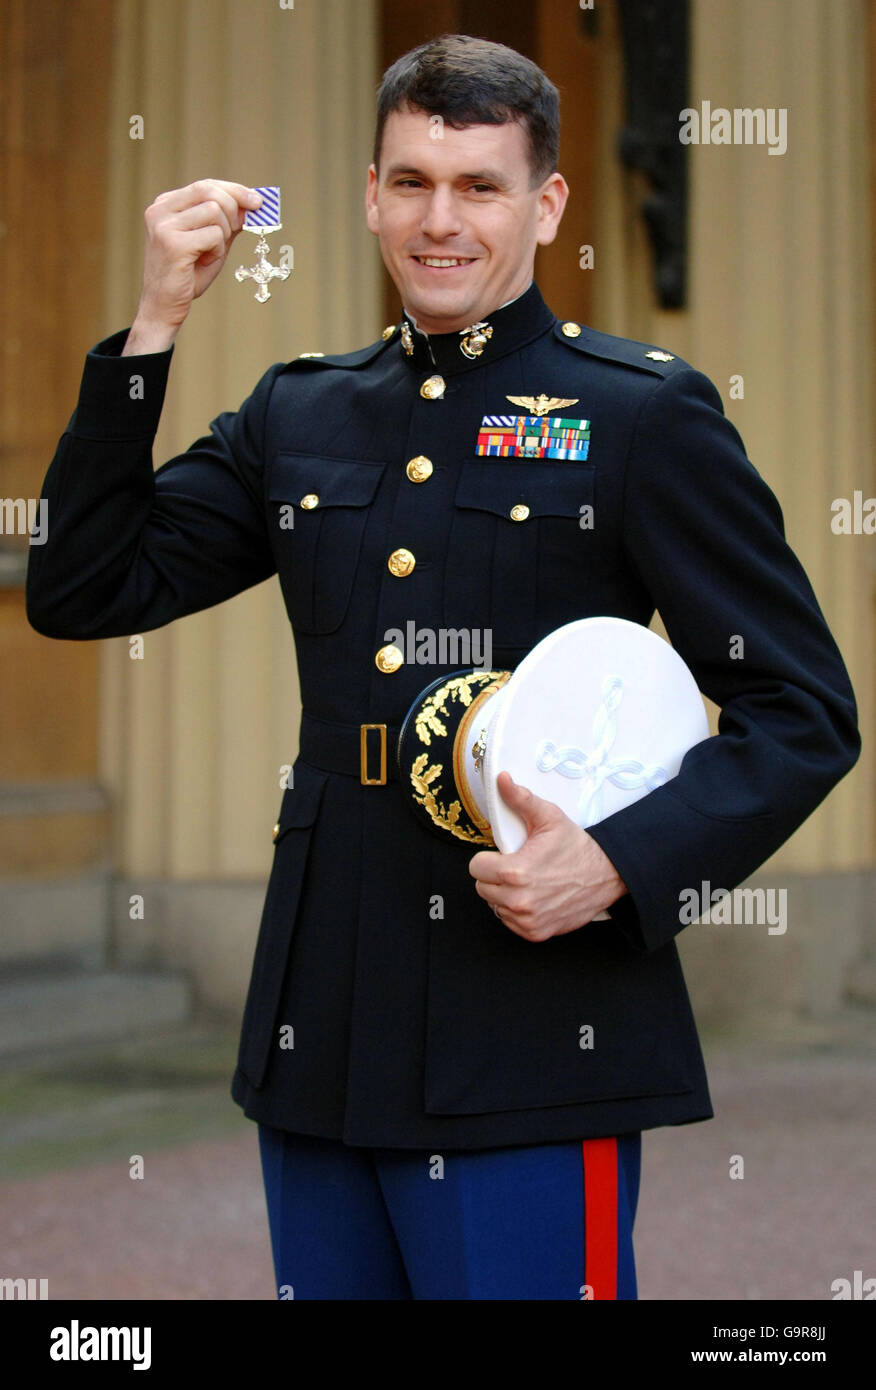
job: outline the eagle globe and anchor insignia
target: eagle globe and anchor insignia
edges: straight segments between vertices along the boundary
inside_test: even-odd
[[[710,735],[702,697],[686,664],[666,641],[642,625],[610,617],[593,617],[566,624],[541,640],[512,672],[471,668],[435,679],[412,703],[400,730],[397,753],[400,780],[407,802],[421,823],[436,834],[512,854],[526,839],[525,825],[503,800],[496,785],[499,772],[506,769],[515,781],[561,809],[585,829],[659,787],[676,775],[687,752]]]

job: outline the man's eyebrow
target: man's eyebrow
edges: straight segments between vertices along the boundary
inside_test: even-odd
[[[458,176],[456,181],[479,182],[486,182],[504,188],[509,186],[507,177],[498,171],[487,168],[479,170],[463,172]],[[415,167],[402,164],[395,164],[388,167],[386,174],[387,179],[402,176],[413,176],[421,179],[428,180],[428,175]]]

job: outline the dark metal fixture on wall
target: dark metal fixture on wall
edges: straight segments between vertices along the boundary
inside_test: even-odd
[[[689,0],[618,0],[626,84],[626,123],[620,134],[619,156],[627,167],[641,171],[648,179],[652,190],[640,207],[649,232],[654,254],[654,282],[660,307],[674,310],[685,306],[687,231],[687,148],[679,140],[679,114],[688,104]]]

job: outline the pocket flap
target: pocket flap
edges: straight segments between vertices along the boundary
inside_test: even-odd
[[[304,763],[298,762],[293,766],[290,784],[284,793],[274,835],[274,843],[278,842],[289,829],[309,827],[315,822],[328,775]]]
[[[547,460],[542,464],[503,459],[469,461],[463,467],[456,490],[455,501],[456,506],[486,511],[513,520],[510,515],[512,508],[523,506],[528,508],[528,517],[553,516],[579,517],[582,505],[592,503],[594,464],[565,462],[557,465]]]
[[[284,451],[275,457],[268,485],[269,500],[291,502],[297,505],[305,495],[314,495],[318,499],[314,509],[337,506],[358,507],[366,506],[372,501],[386,463],[368,463],[356,460],[327,458]]]

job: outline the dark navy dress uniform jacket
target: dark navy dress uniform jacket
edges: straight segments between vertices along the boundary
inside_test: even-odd
[[[154,629],[278,574],[297,650],[304,716],[300,753],[283,800],[231,1094],[254,1121],[359,1145],[467,1149],[592,1137],[711,1117],[705,1068],[675,944],[682,891],[707,881],[731,890],[780,846],[855,762],[859,749],[854,696],[844,666],[800,563],[785,542],[780,505],[750,462],[712,384],[682,360],[656,361],[642,345],[557,321],[534,286],[490,317],[494,335],[474,361],[460,351],[460,335],[414,336],[409,356],[397,331],[360,352],[273,365],[237,412],[220,414],[205,437],[153,474],[151,452],[172,351],[122,359],[123,331],[88,353],[78,405],[45,480],[49,543],[31,548],[26,600],[32,626],[52,638],[95,639]],[[582,616],[611,615],[648,625],[655,608],[703,692],[722,709],[718,734],[689,751],[676,778],[591,829],[629,888],[603,921],[539,944],[509,932],[479,897],[467,866],[476,848],[429,831],[412,816],[399,783],[360,785],[359,724],[378,721],[396,729],[422,687],[461,664],[380,671],[374,659],[391,629],[491,629],[493,667],[510,669],[550,630]],[[476,455],[482,416],[521,412],[506,397],[543,394],[577,402],[560,413],[592,422],[587,462]],[[416,557],[411,574],[393,575],[386,561],[401,546]],[[430,477],[413,482],[405,467],[417,455],[432,461]],[[419,387],[436,372],[447,384],[443,397],[427,399]],[[131,399],[131,374],[144,377],[143,399]],[[730,658],[732,636],[744,637],[744,660]],[[593,1047],[580,1047],[583,1026],[594,1028]],[[592,528],[580,525],[585,505],[594,507]],[[276,813],[266,802],[266,835]]]

